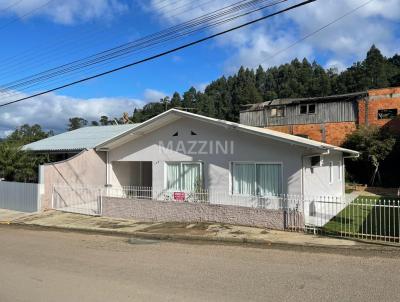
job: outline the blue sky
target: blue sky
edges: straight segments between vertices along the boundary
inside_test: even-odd
[[[134,108],[174,92],[183,92],[191,86],[201,89],[208,83],[219,76],[232,74],[242,65],[253,68],[260,64],[266,67],[287,62],[297,57],[316,61],[326,67],[335,67],[341,70],[356,60],[362,59],[373,42],[388,56],[397,52],[400,38],[400,0],[375,0],[342,21],[277,56],[273,55],[305,35],[367,1],[363,0],[319,0],[314,3],[285,15],[280,16],[194,47],[112,75],[12,106],[0,108],[0,136],[4,136],[16,127],[24,123],[41,123],[45,128],[60,131],[65,129],[68,117],[81,116],[89,120],[95,119],[101,115],[121,116],[123,111],[132,112]],[[209,1],[171,0],[54,0],[47,4],[48,0],[1,0],[0,5],[0,31],[3,41],[0,50],[0,86],[13,81],[136,39],[238,1],[234,0]],[[69,77],[24,91],[14,91],[12,95],[1,95],[2,102],[71,80],[79,78],[87,74],[76,74]],[[100,68],[102,70],[132,61],[145,55],[139,54]],[[294,0],[288,2],[270,10],[299,2]],[[180,43],[169,43],[164,49]]]

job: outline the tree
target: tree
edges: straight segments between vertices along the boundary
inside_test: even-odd
[[[50,131],[45,133],[39,125],[30,126],[26,124],[17,129],[10,135],[0,142],[0,178],[3,178],[8,181],[35,182],[37,181],[38,173],[38,167],[39,165],[49,161],[48,156],[36,154],[22,150],[22,146],[48,137],[54,134]]]
[[[84,127],[88,125],[88,121],[82,118],[78,117],[74,117],[69,119],[68,127],[68,131],[70,131],[78,129]]]
[[[0,145],[0,177],[8,181],[33,182],[37,180],[37,169],[41,161],[41,157],[31,156],[28,152],[24,151],[17,145],[10,142],[2,142]]]
[[[177,92],[175,92],[172,97],[170,103],[170,107],[175,108],[181,108],[182,106],[182,100],[180,94]]]
[[[43,130],[40,125],[36,124],[31,126],[27,124],[24,124],[16,129],[13,133],[8,136],[6,140],[9,142],[14,142],[18,144],[19,145],[23,145],[43,139],[53,135],[52,131],[47,132],[43,131]]]
[[[340,73],[334,69],[325,69],[315,62],[310,63],[307,59],[295,59],[288,63],[266,69],[260,66],[255,70],[241,67],[237,73],[228,77],[222,76],[205,87],[204,92],[197,91],[192,87],[182,94],[183,99],[178,92],[174,93],[171,100],[167,97],[163,98],[160,103],[150,103],[144,106],[141,110],[135,109],[131,121],[141,122],[174,107],[192,108],[197,113],[212,117],[234,121],[238,121],[240,112],[246,104],[268,101],[278,98],[312,97],[336,94],[364,91],[368,89],[400,85],[400,55],[395,55],[391,58],[387,58],[382,55],[378,48],[373,45],[363,61],[357,62]]]
[[[380,128],[373,126],[362,127],[349,135],[343,145],[343,147],[359,151],[361,153],[360,157],[352,161],[348,166],[348,172],[352,175],[352,179],[373,185],[376,183],[382,184],[380,170],[381,165],[393,150],[396,140],[386,128]]]
[[[110,124],[109,118],[106,116],[101,116],[100,119],[100,125],[105,126]]]

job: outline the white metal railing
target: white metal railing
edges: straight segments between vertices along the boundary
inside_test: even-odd
[[[63,211],[68,212],[84,214],[89,215],[101,215],[102,202],[101,201],[103,194],[103,187],[85,186],[56,186],[53,188],[52,201],[52,208]]]
[[[167,201],[198,203],[203,203],[221,205],[227,205],[249,207],[256,208],[277,209],[290,209],[303,211],[302,202],[302,198],[299,196],[282,194],[278,195],[253,196],[239,195],[233,195],[225,192],[201,189],[198,189],[194,191],[183,191],[161,190],[157,190],[151,187],[123,186],[121,187],[114,187],[106,188],[103,192],[104,196],[112,197],[131,198],[148,199],[169,202]]]
[[[110,197],[149,200],[154,200],[166,202],[204,203],[208,204],[245,207],[276,210],[282,210],[295,215],[288,215],[288,217],[295,218],[296,222],[287,225],[295,225],[295,229],[299,230],[306,229],[316,233],[344,237],[395,242],[400,242],[400,199],[364,198],[353,196],[353,200],[345,197],[322,196],[279,195],[271,196],[247,196],[233,195],[228,193],[209,190],[197,190],[193,192],[176,192],[165,190],[157,190],[151,187],[124,186],[120,187],[76,186],[55,186],[53,197],[53,207],[61,210],[92,215],[101,215],[103,198]]]
[[[400,199],[396,198],[392,198],[388,199],[379,197],[359,197],[352,201],[330,200],[322,197],[319,201],[305,202],[305,209],[308,209],[310,214],[306,220],[306,227],[316,232],[323,234],[369,240],[375,240],[400,243]]]

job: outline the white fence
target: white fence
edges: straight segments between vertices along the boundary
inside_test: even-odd
[[[400,242],[400,199],[385,200],[373,197],[366,199],[358,198],[354,195],[352,199],[339,197],[319,196],[311,197],[287,195],[271,196],[246,196],[232,195],[225,192],[218,192],[206,190],[198,190],[194,192],[185,192],[157,191],[150,187],[118,187],[109,188],[85,186],[62,187],[58,186],[54,188],[53,201],[53,207],[63,211],[94,215],[102,215],[102,198],[112,197],[171,202],[205,203],[209,204],[225,205],[276,210],[283,210],[289,213],[298,213],[299,217],[295,219],[296,223],[301,221],[302,227],[296,226],[297,230],[310,230],[315,233],[344,237],[395,242]]]
[[[101,215],[101,201],[103,197],[135,198],[162,201],[188,202],[195,203],[204,203],[220,205],[228,205],[257,208],[274,209],[288,209],[297,210],[303,212],[303,204],[302,199],[298,196],[285,195],[255,196],[249,196],[231,195],[224,192],[219,192],[208,190],[198,190],[195,192],[174,192],[166,190],[157,191],[150,187],[135,187],[131,186],[107,188],[92,186],[55,186],[53,196],[53,208],[71,212],[79,212],[85,214]]]
[[[26,183],[10,182],[0,181],[0,208],[18,211],[29,212],[37,212],[40,208],[40,184]]]
[[[387,199],[379,197],[370,197],[366,198],[357,198],[350,202],[345,202],[337,200],[325,200],[315,201],[311,203],[305,203],[305,207],[310,207],[312,212],[307,227],[312,230],[321,234],[369,240],[375,240],[400,243],[400,198],[395,198]]]
[[[65,186],[56,186],[53,188],[52,203],[52,208],[62,211],[74,213],[78,213],[88,215],[101,215],[101,199],[105,192],[104,188],[100,187]]]

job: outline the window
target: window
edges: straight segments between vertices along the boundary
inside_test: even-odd
[[[195,191],[202,188],[202,164],[198,162],[176,162],[172,163],[166,163],[166,189],[173,191],[185,191],[190,192]]]
[[[311,164],[312,167],[319,166],[320,166],[321,161],[321,157],[319,156],[313,156],[310,158]]]
[[[232,193],[240,195],[256,195],[260,196],[275,195],[281,194],[282,184],[282,171],[281,164],[253,163],[232,163],[231,173],[232,171]]]
[[[379,110],[378,111],[378,119],[392,119],[397,117],[398,111],[397,109],[381,109]]]
[[[329,165],[329,176],[330,174],[329,179],[329,183],[332,184],[333,182],[333,177],[334,179],[333,174],[333,162],[330,162]]]
[[[272,108],[270,112],[270,117],[284,117],[285,115],[285,108],[283,107],[275,107],[277,108]]]
[[[316,112],[316,105],[314,104],[306,104],[304,105],[300,105],[300,114],[315,114]]]

